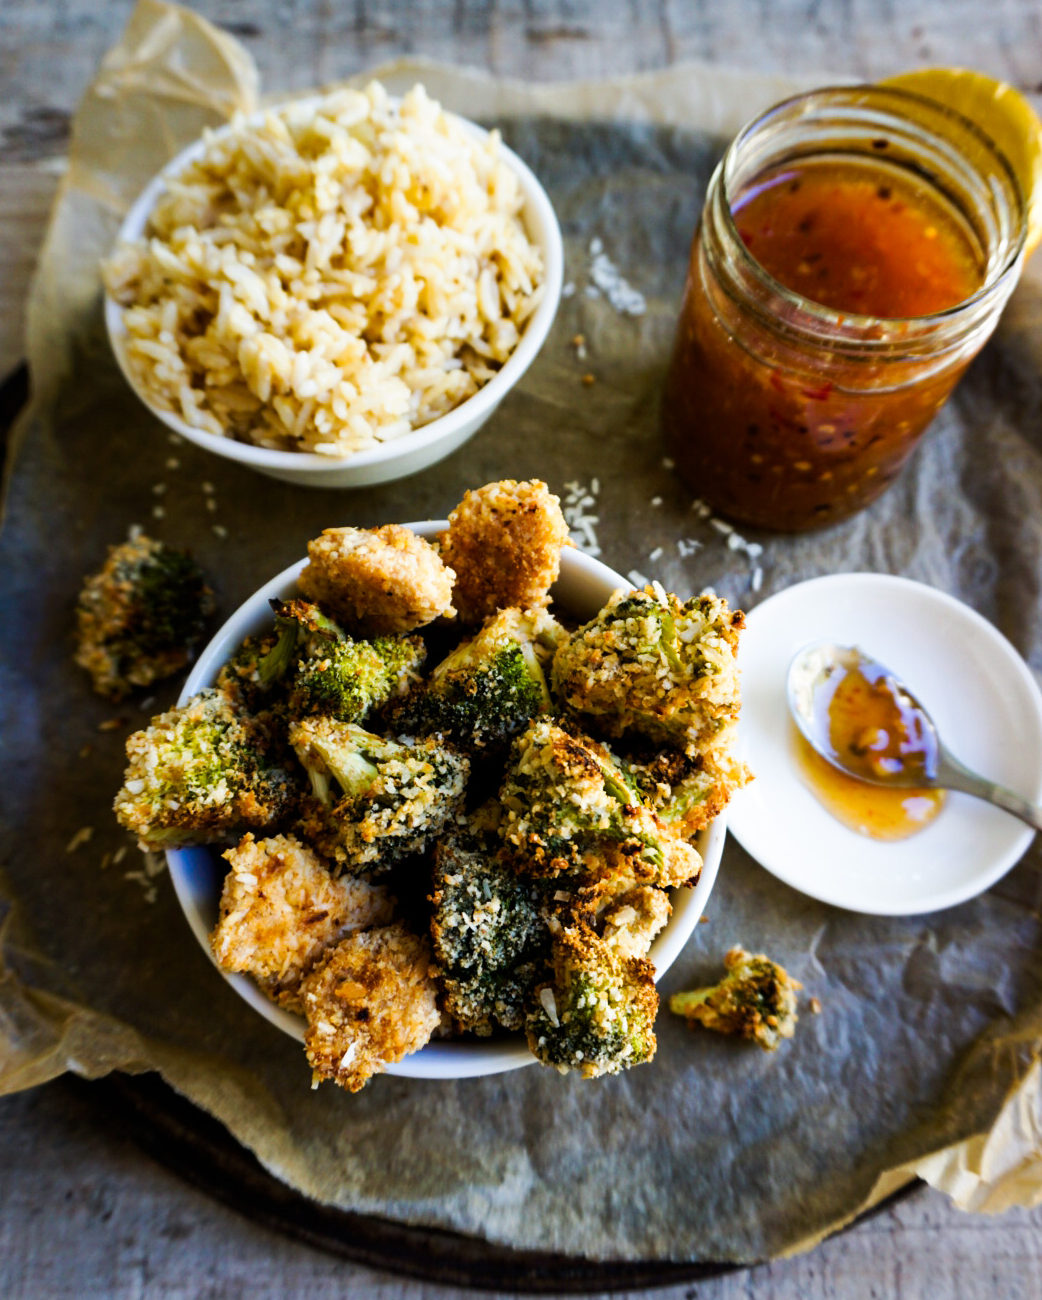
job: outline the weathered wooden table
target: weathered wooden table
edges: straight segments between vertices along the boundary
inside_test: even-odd
[[[196,9],[237,34],[258,61],[266,90],[297,89],[339,77],[403,53],[471,64],[505,75],[552,80],[659,68],[689,58],[766,71],[878,76],[917,64],[971,65],[1010,80],[1042,106],[1042,0],[737,0],[343,0],[197,0]],[[99,1118],[83,1095],[58,1084],[0,1101],[0,1295],[12,1297],[307,1295],[381,1297],[447,1292],[340,1262],[255,1226],[165,1172]],[[807,1255],[654,1295],[801,1300],[805,1297],[959,1297],[964,1300],[1042,1297],[1042,1211],[1015,1211],[995,1219],[959,1214],[939,1195],[924,1189]],[[132,0],[2,0],[0,15],[0,377],[21,358],[23,298],[65,150],[70,115],[96,64],[129,15]]]

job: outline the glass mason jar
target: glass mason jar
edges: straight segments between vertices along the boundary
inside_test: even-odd
[[[733,142],[710,181],[701,221],[694,238],[675,346],[663,396],[662,421],[670,453],[686,483],[716,511],[738,521],[785,532],[827,526],[864,508],[896,478],[921,434],[992,331],[1021,271],[1025,231],[1025,202],[1008,162],[991,140],[961,115],[909,92],[864,86],[824,89],[781,103],[747,126]],[[974,264],[969,294],[927,315],[860,315],[823,305],[777,280],[758,262],[740,233],[735,215],[749,195],[764,195],[772,183],[824,167],[871,180],[874,193],[890,198],[892,186],[923,205],[923,237],[937,235],[929,214],[936,213],[959,236]],[[916,248],[908,246],[908,274],[915,275]],[[865,212],[866,243],[875,230]]]

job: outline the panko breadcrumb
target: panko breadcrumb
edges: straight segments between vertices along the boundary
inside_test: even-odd
[[[624,958],[641,958],[646,956],[653,940],[669,919],[672,907],[666,891],[650,886],[643,886],[627,891],[613,901],[603,913],[601,936],[607,945]]]
[[[569,541],[569,531],[558,500],[543,481],[502,480],[468,492],[449,517],[449,528],[440,538],[442,559],[457,573],[452,597],[463,622],[479,623],[503,608],[537,609],[549,604],[549,589],[559,576],[561,548]]]
[[[370,1077],[425,1045],[439,1025],[438,988],[432,973],[432,959],[428,941],[414,934],[400,923],[354,934],[341,941],[301,984],[301,996],[307,1021],[305,1048],[315,1084],[328,1079],[353,1092],[361,1089]]]
[[[445,565],[433,546],[406,527],[392,524],[373,529],[347,527],[327,529],[308,544],[309,562],[298,579],[300,590],[353,632],[366,636],[409,632],[442,617],[453,617],[453,571]]]
[[[225,971],[250,973],[274,1000],[295,1010],[302,1010],[298,994],[299,984],[325,950],[349,933],[390,922],[395,902],[386,889],[352,877],[333,877],[325,863],[311,849],[292,836],[280,835],[258,841],[249,833],[224,855],[231,867],[225,879],[218,923],[210,938],[216,963]]]

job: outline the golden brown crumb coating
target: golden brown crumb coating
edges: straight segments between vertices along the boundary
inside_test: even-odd
[[[354,934],[341,941],[302,983],[301,994],[307,1022],[305,1048],[315,1084],[330,1079],[351,1092],[360,1090],[370,1077],[425,1045],[439,1026],[438,989],[431,970],[432,958],[428,941],[414,934],[400,923]]]
[[[454,616],[452,596],[455,574],[442,560],[435,548],[408,528],[393,524],[369,530],[349,527],[327,529],[308,544],[309,562],[299,577],[299,589],[351,631],[366,636],[408,632],[432,622],[435,618]]]
[[[468,492],[449,517],[449,529],[440,537],[442,558],[457,574],[452,596],[462,621],[477,624],[503,608],[533,609],[549,604],[549,590],[559,575],[561,550],[570,537],[558,500],[540,480],[524,481],[502,480]]]
[[[225,879],[218,923],[210,938],[216,963],[225,971],[250,973],[272,999],[293,1009],[301,1010],[298,993],[300,981],[329,947],[350,932],[390,922],[395,902],[386,889],[352,877],[334,878],[325,863],[311,849],[292,836],[280,835],[258,841],[250,833],[224,855],[231,867]]]

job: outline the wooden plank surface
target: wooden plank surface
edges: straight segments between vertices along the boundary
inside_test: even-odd
[[[405,53],[480,66],[498,74],[550,80],[658,68],[689,57],[752,69],[876,76],[918,64],[971,65],[1012,81],[1042,106],[1042,0],[674,0],[201,0],[194,8],[235,32],[258,61],[266,91],[307,87]],[[155,1166],[134,1146],[100,1127],[88,1106],[59,1087],[0,1100],[0,1292],[4,1297],[307,1296],[312,1300],[344,1295],[376,1300],[451,1293],[347,1265],[258,1229]],[[938,1194],[924,1191],[805,1256],[684,1288],[651,1293],[670,1300],[696,1295],[702,1300],[830,1300],[834,1297],[958,1297],[962,1300],[1042,1299],[1042,1211],[1015,1211],[995,1219],[959,1214]],[[131,8],[130,0],[1,0],[0,22],[0,374],[21,356],[22,304],[68,134],[69,117],[97,62],[115,39]]]

